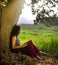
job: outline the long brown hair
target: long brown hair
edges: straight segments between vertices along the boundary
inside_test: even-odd
[[[10,47],[12,47],[11,43],[12,45],[12,37],[15,36],[17,37],[20,31],[21,27],[18,25],[14,25],[11,31],[10,36]]]

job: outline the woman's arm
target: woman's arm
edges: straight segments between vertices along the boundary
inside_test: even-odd
[[[20,46],[16,46],[16,36],[13,36],[12,39],[12,49],[16,49],[24,47],[22,45]]]

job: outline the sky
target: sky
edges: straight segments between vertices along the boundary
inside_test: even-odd
[[[25,0],[26,2],[26,4],[25,4],[24,4],[21,15],[19,16],[17,24],[33,24],[34,23],[33,20],[35,19],[36,15],[32,15],[32,12],[31,7],[26,5],[27,4],[30,4],[31,2],[31,0]],[[35,7],[36,9],[38,6],[37,7],[38,3],[41,7],[43,3],[43,0],[40,2],[38,2],[37,6],[36,4]],[[57,4],[56,8],[54,8],[52,9],[56,12],[55,13],[57,12],[58,14],[58,9],[57,11],[58,6]],[[47,6],[45,6],[46,10],[48,10]],[[53,13],[50,13],[50,15],[53,15]],[[49,3],[49,8],[51,6]]]
[[[23,24],[21,23],[26,24],[33,24],[34,22],[33,21],[35,18],[34,14],[33,16],[32,13],[30,6],[26,6],[26,5],[25,3],[23,7],[24,7],[22,10],[22,12],[18,19],[18,24]],[[27,5],[28,4],[31,3],[31,0],[26,0]]]
[[[28,24],[33,24],[33,19],[34,21],[35,16],[32,15],[31,8],[27,6],[26,5],[24,9],[22,9],[22,13],[19,17],[18,22],[19,24],[23,23]]]

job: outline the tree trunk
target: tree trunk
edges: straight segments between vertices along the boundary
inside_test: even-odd
[[[0,44],[1,42],[1,23],[2,11],[1,0],[0,2]],[[0,50],[1,48],[1,43],[0,45]]]
[[[1,32],[1,39],[0,44],[1,42],[1,47],[4,49],[9,49],[9,43],[10,33],[12,28],[14,24],[16,24],[17,21],[20,14],[21,14],[23,3],[24,5],[24,0],[11,0],[11,2],[7,5],[9,6],[3,7],[2,8],[2,12],[1,25],[1,30],[0,28]]]

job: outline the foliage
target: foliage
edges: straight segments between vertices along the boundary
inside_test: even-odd
[[[35,15],[36,13],[36,19],[34,20],[34,24],[37,24],[39,22],[43,22],[47,23],[44,21],[48,21],[52,22],[56,16],[57,13],[54,13],[54,12],[53,8],[57,6],[56,5],[58,2],[58,1],[52,0],[31,0],[32,2],[31,1],[32,14]],[[50,19],[46,19],[48,16]],[[52,15],[53,16],[50,15],[51,13]],[[41,4],[41,2],[42,2],[42,3]],[[50,17],[51,17],[52,18],[50,18]]]
[[[52,27],[51,28],[49,27],[44,26],[30,25],[22,25],[22,31],[20,35],[20,39],[22,44],[31,39],[32,39],[33,43],[40,49],[47,52],[51,53],[53,55],[58,55],[58,29],[57,31],[58,26]]]
[[[2,7],[3,6],[7,6],[8,2],[8,0],[1,0]]]

